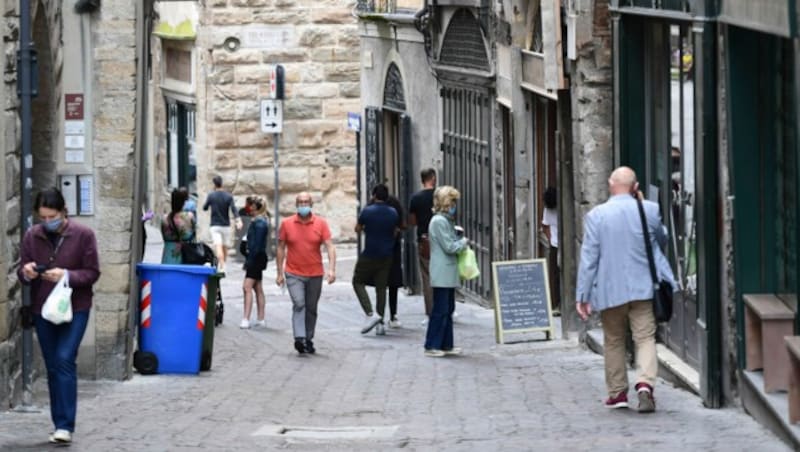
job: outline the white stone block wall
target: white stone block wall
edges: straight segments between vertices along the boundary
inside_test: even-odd
[[[197,59],[196,70],[198,189],[201,204],[212,187],[211,179],[219,173],[241,207],[247,195],[258,194],[267,199],[270,213],[274,213],[273,136],[261,132],[259,101],[269,95],[269,70],[275,64],[282,64],[286,72],[283,131],[279,140],[279,167],[280,210],[282,217],[294,213],[294,197],[301,191],[310,191],[315,200],[315,211],[328,218],[335,241],[353,241],[356,205],[355,135],[346,129],[347,112],[360,112],[360,96],[359,38],[356,19],[350,14],[356,2],[339,0],[211,0],[201,9],[195,48]],[[153,105],[157,111],[155,121],[156,144],[162,153],[166,150],[163,98],[157,94]],[[254,42],[245,36],[249,31],[284,29],[287,45],[279,46],[269,41]],[[161,154],[156,185],[166,182],[165,156]],[[200,211],[200,239],[207,238],[208,215]],[[234,51],[223,48],[225,38],[238,38],[242,45]],[[158,212],[168,211],[168,192],[162,187]],[[154,76],[159,76],[160,55],[154,54]]]

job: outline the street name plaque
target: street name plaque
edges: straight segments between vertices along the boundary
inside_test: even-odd
[[[554,335],[546,259],[502,261],[492,263],[496,337],[497,343],[505,343],[504,336],[510,333],[544,332],[548,341]]]

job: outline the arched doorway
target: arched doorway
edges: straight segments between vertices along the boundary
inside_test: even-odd
[[[411,195],[412,180],[413,154],[411,139],[411,119],[406,112],[405,90],[403,84],[403,78],[398,66],[393,61],[387,69],[384,87],[383,112],[383,147],[381,167],[382,173],[381,180],[385,181],[390,190],[399,200],[407,214],[407,209]],[[402,254],[404,274],[404,286],[411,288],[417,287],[417,261],[414,248],[414,237],[408,229],[403,235]]]
[[[384,87],[382,107],[366,107],[365,112],[365,170],[366,174],[365,189],[368,194],[377,183],[384,183],[389,187],[390,193],[398,198],[405,211],[411,196],[413,159],[413,153],[411,139],[411,118],[406,112],[405,93],[402,74],[397,64],[393,62],[387,67]],[[404,274],[404,285],[414,291],[418,288],[417,265],[413,235],[407,230],[403,237],[402,252],[402,259]]]

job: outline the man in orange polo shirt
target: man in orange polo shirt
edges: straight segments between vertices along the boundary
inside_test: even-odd
[[[322,279],[325,274],[320,248],[324,243],[328,254],[328,265],[327,280],[330,285],[335,281],[335,269],[336,253],[331,238],[331,234],[326,220],[312,213],[313,201],[309,193],[303,192],[296,196],[297,213],[283,221],[280,226],[276,259],[277,271],[276,284],[282,286],[285,282],[293,305],[292,325],[295,340],[294,346],[298,353],[315,353],[313,340],[317,316],[317,308],[322,286]]]

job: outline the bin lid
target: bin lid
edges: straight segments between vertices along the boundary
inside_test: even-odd
[[[144,271],[176,271],[186,273],[209,275],[217,272],[217,268],[209,266],[191,265],[161,264],[146,263],[137,263],[137,273]]]

